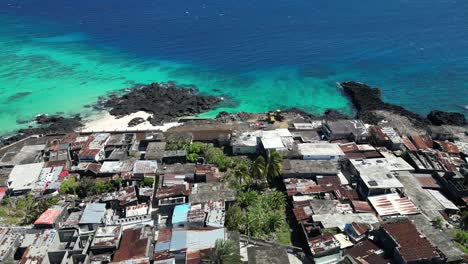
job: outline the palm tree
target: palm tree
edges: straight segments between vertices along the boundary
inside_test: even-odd
[[[265,178],[267,174],[267,165],[264,157],[262,156],[258,156],[252,165],[252,177],[255,179],[257,186],[260,179],[261,180],[265,179]]]
[[[242,263],[240,255],[233,241],[227,240],[218,239],[215,243],[215,248],[211,249],[209,253],[202,255],[202,263],[211,264],[240,264]]]
[[[281,192],[277,191],[273,191],[264,196],[263,201],[267,207],[272,209],[270,210],[284,210],[284,209],[286,206],[286,200],[285,195]]]
[[[249,178],[249,169],[247,165],[243,164],[239,164],[237,169],[234,172],[235,176],[239,181],[239,183],[240,185],[248,183],[250,179]]]
[[[268,159],[267,168],[268,175],[273,178],[279,177],[281,175],[283,159],[281,155],[277,152],[276,151],[272,151],[269,155]]]

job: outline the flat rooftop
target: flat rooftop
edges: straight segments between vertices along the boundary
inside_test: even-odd
[[[298,151],[301,155],[306,156],[343,156],[345,155],[341,148],[340,148],[338,144],[332,143],[302,143],[304,144],[299,144],[297,145]]]
[[[367,168],[362,170],[361,171],[359,176],[368,189],[383,189],[400,188],[404,187],[402,183],[389,171],[385,167],[377,166],[371,166]]]
[[[349,214],[320,214],[312,215],[313,221],[317,222],[321,222],[324,228],[338,228],[343,231],[346,225],[353,222],[369,224],[374,224],[379,222],[378,218],[372,213],[351,213]]]
[[[11,172],[8,180],[10,183],[8,188],[15,190],[21,190],[32,189],[39,178],[41,172],[44,165],[44,163],[33,163],[31,164],[16,165]]]
[[[364,170],[369,167],[376,166],[382,167],[389,171],[414,171],[414,168],[406,162],[406,161],[399,157],[392,157],[388,158],[384,158],[362,159],[354,159],[350,160],[350,161],[357,171]]]
[[[283,162],[283,169],[282,174],[316,174],[320,175],[323,174],[328,175],[332,174],[334,175],[338,174],[338,166],[337,162],[326,160],[293,160],[285,159]]]

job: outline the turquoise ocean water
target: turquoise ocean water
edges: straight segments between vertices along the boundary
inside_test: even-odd
[[[385,100],[401,105],[424,115],[432,108],[453,111],[464,111],[462,107],[468,104],[468,22],[467,3],[426,0],[393,2],[365,1],[358,4],[342,3],[338,1],[245,1],[155,1],[143,0],[138,3],[123,0],[101,1],[69,1],[47,0],[41,2],[30,0],[21,1],[5,0],[0,5],[0,133],[9,132],[22,126],[16,121],[30,119],[40,113],[91,114],[91,110],[83,107],[109,92],[141,83],[175,81],[181,84],[194,85],[203,93],[224,96],[229,99],[217,109],[201,115],[210,117],[223,110],[257,112],[289,107],[299,107],[311,112],[319,113],[330,107],[350,114],[352,108],[337,87],[336,82],[351,80],[363,81],[382,88]]]

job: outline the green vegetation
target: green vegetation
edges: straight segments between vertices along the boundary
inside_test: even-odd
[[[69,177],[63,181],[60,187],[60,194],[75,194],[82,198],[91,195],[97,195],[109,192],[113,192],[120,188],[123,181],[124,180],[120,178],[110,181],[100,181],[94,182],[89,179],[91,178],[85,177],[81,178],[78,182],[75,177]]]
[[[275,191],[266,193],[262,193],[252,190],[249,190],[238,193],[237,202],[227,211],[226,218],[226,225],[228,229],[238,231],[242,234],[248,235],[254,238],[268,240],[275,240],[282,244],[291,244],[288,224],[285,218],[286,199],[283,193]]]
[[[454,240],[457,245],[460,248],[466,253],[468,253],[468,232],[463,230],[457,230],[453,232],[454,238]]]
[[[444,221],[442,218],[443,217],[438,217],[434,220],[434,224],[437,229],[443,229],[443,225]]]
[[[321,230],[321,233],[329,233],[333,235],[335,235],[339,233],[339,231],[335,229],[331,228],[325,228]]]
[[[0,215],[2,224],[13,225],[30,224],[34,222],[40,215],[50,207],[58,203],[59,198],[55,197],[44,199],[36,200],[32,195],[28,194],[14,199],[7,197],[1,202],[0,209]]]
[[[229,240],[216,240],[214,248],[207,253],[202,255],[202,263],[207,264],[242,264],[241,257],[233,241]]]
[[[146,187],[152,187],[154,183],[155,179],[151,177],[144,177],[143,182],[142,180],[142,185]]]
[[[76,194],[76,190],[77,190],[80,184],[75,177],[67,177],[62,183],[60,186],[59,194]]]
[[[267,171],[267,175],[271,177],[272,178],[276,178],[280,176],[281,175],[283,160],[282,156],[278,153],[278,152],[274,151],[268,156]]]
[[[166,150],[177,150],[182,149],[187,151],[187,160],[192,163],[196,162],[199,157],[204,157],[207,163],[216,165],[220,170],[224,172],[230,169],[234,169],[246,159],[238,157],[233,157],[227,156],[222,148],[218,148],[211,144],[203,143],[199,142],[195,142],[191,144],[178,142],[171,142],[166,144]]]
[[[99,195],[104,193],[116,191],[112,183],[108,181],[106,182],[102,181],[98,181],[91,185],[91,187],[89,190],[91,195]]]

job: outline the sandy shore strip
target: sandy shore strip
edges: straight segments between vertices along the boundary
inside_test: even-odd
[[[132,119],[140,117],[146,120],[151,114],[141,111],[119,118],[114,117],[106,111],[103,111],[99,113],[88,118],[84,123],[85,126],[78,131],[85,133],[100,132],[130,132],[141,131],[160,130],[164,132],[173,127],[179,126],[183,123],[172,122],[164,124],[160,126],[153,126],[150,122],[146,121],[145,122],[133,127],[129,127],[128,124]]]

